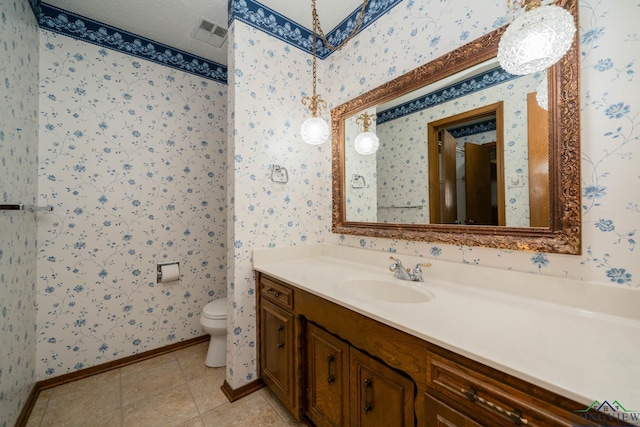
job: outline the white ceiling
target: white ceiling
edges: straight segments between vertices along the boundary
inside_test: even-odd
[[[228,0],[44,0],[44,2],[57,7],[91,19],[164,44],[179,50],[222,64],[227,65],[227,44],[217,48],[191,37],[192,33],[199,24],[201,18],[205,18],[224,28],[228,26]],[[362,4],[360,0],[317,0],[317,9],[324,33],[328,33]],[[262,0],[260,3],[308,29],[312,29],[311,0]]]

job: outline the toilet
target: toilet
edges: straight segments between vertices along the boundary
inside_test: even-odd
[[[204,307],[200,318],[200,322],[205,331],[211,336],[209,347],[205,362],[205,365],[209,367],[221,367],[226,365],[227,329],[227,298],[225,297],[213,301],[209,303]]]

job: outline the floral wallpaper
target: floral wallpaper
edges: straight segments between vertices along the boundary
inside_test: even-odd
[[[229,23],[236,21],[242,22],[267,34],[311,54],[313,44],[311,31],[292,21],[286,17],[286,11],[277,11],[269,8],[256,0],[229,0]],[[403,0],[377,0],[376,2],[367,2],[361,24],[358,30],[360,32]],[[344,41],[356,26],[361,9],[357,8],[335,28],[327,32],[327,39],[332,45],[337,46]],[[333,52],[320,42],[317,45],[317,57],[323,59]]]
[[[229,341],[232,360],[227,379],[234,388],[255,379],[254,322],[254,286],[250,263],[250,249],[311,243],[318,241],[435,258],[592,282],[608,286],[640,287],[635,236],[640,217],[640,193],[634,159],[638,154],[638,117],[634,103],[639,89],[635,74],[639,37],[632,17],[637,15],[639,5],[624,1],[582,0],[580,4],[580,48],[582,52],[581,105],[584,207],[583,254],[579,256],[533,253],[331,234],[331,178],[330,145],[308,147],[300,139],[298,129],[305,115],[299,99],[311,89],[311,60],[283,42],[236,21],[234,64],[230,69],[230,86],[235,84],[234,107],[235,121],[229,128],[230,144],[235,146],[233,177],[235,186],[228,201],[235,204],[228,240],[233,243],[229,258],[234,259],[235,269],[229,279],[233,294],[234,338]],[[493,0],[481,4],[460,0],[407,0],[400,3],[371,24],[340,51],[333,53],[318,64],[318,92],[334,107],[399,75],[505,24],[506,5],[503,0]],[[286,186],[268,181],[268,166],[276,162],[290,168],[290,181]]]
[[[0,204],[35,204],[37,197],[38,110],[38,27],[29,3],[25,1],[2,1],[0,7],[0,115]],[[23,211],[0,211],[0,427],[13,426],[20,413],[35,382],[36,338],[35,330],[36,312],[36,221],[42,214]]]
[[[535,92],[543,77],[540,73],[507,80],[499,84],[483,88],[482,84],[475,90],[463,93],[461,97],[453,97],[434,106],[408,114],[396,114],[377,126],[381,146],[377,155],[378,165],[378,200],[380,222],[429,223],[428,154],[428,123],[504,100],[503,107],[504,118],[503,123],[504,162],[505,180],[504,186],[506,226],[527,227],[529,222],[528,163],[526,96],[515,95]],[[464,151],[456,156],[462,166],[459,172],[461,179],[464,174]],[[463,143],[469,138],[457,138],[460,149],[464,149]],[[465,194],[457,194],[463,201]],[[494,139],[485,142],[495,141],[495,132],[493,132]],[[485,78],[477,77],[483,83]],[[424,98],[433,99],[429,94]]]
[[[42,27],[52,31],[127,54],[202,77],[223,83],[227,81],[227,67],[216,63],[167,46],[155,41],[147,39],[73,13],[39,1],[38,21]]]
[[[203,305],[226,295],[225,246],[226,218],[226,86],[212,81],[42,29],[40,51],[40,97],[39,202],[53,206],[55,211],[42,217],[38,225],[38,259],[37,372],[40,379],[63,374],[205,334],[198,321]],[[156,284],[156,264],[180,261],[180,281]]]
[[[299,135],[302,118],[307,114],[300,100],[311,91],[311,74],[301,70],[310,70],[311,58],[308,54],[237,20],[231,24],[229,45],[239,47],[229,53],[229,92],[234,94],[229,100],[229,180],[233,182],[229,189],[228,271],[229,295],[232,312],[229,322],[227,380],[234,389],[256,379],[255,328],[255,284],[252,269],[252,249],[259,248],[298,245],[321,242],[329,230],[331,219],[331,177],[329,144],[313,146],[302,143]],[[274,164],[287,168],[289,179],[286,184],[272,182],[269,176]]]
[[[361,155],[355,150],[354,141],[358,134],[364,130],[362,124],[356,123],[360,115],[356,115],[345,120],[345,175],[348,181],[345,190],[347,211],[345,218],[349,221],[378,222],[378,168],[377,153],[365,155]],[[380,136],[373,119],[368,131],[375,133]],[[362,112],[372,116],[376,114],[375,107]]]
[[[637,15],[640,5],[622,1],[583,0],[579,4],[579,34],[581,57],[581,127],[583,198],[583,255],[577,256],[531,253],[348,236],[333,236],[330,240],[341,244],[438,258],[446,260],[576,279],[608,285],[640,288],[640,272],[637,261],[636,236],[640,215],[640,187],[636,184],[640,178],[634,165],[638,154],[638,106],[634,104],[640,91],[635,72],[637,65],[640,37],[631,17]],[[504,1],[483,2],[482,8],[461,0],[447,1],[425,0],[403,2],[357,37],[350,45],[329,57],[330,65],[324,68],[322,92],[332,94],[328,99],[335,106],[504,24]]]
[[[429,182],[427,124],[428,120],[425,116],[429,110],[423,110],[415,113],[378,124],[377,129],[377,134],[381,142],[378,154],[378,216],[380,222],[397,223],[429,223]]]
[[[296,46],[268,32],[288,32],[292,27],[248,7],[245,0],[233,0],[231,9],[248,20],[233,20],[230,29],[229,86],[41,29],[40,46],[28,3],[2,6],[0,28],[5,52],[0,59],[4,80],[5,112],[0,119],[0,158],[11,183],[2,190],[5,201],[15,197],[54,206],[52,214],[2,215],[2,248],[0,253],[1,313],[0,401],[4,425],[12,424],[34,379],[52,377],[203,334],[197,318],[204,303],[229,294],[228,381],[234,389],[256,379],[255,330],[255,287],[251,264],[251,249],[325,242],[553,276],[639,289],[640,279],[635,236],[640,218],[640,176],[637,171],[640,89],[635,75],[640,39],[634,20],[640,5],[625,1],[584,0],[580,1],[581,98],[583,206],[583,255],[577,256],[531,253],[331,234],[331,146],[307,146],[300,140],[299,126],[308,113],[299,101],[311,91],[311,61],[308,38],[292,33]],[[406,0],[376,2],[385,7],[345,48],[318,62],[318,91],[333,107],[505,24],[505,1],[491,0],[481,5],[463,0]],[[180,261],[181,281],[165,284],[154,283],[157,262]],[[274,163],[289,169],[289,183],[273,183],[269,178]],[[25,318],[5,323],[18,306]],[[35,333],[32,310],[36,292],[38,304]],[[33,125],[33,111],[39,111],[39,135]],[[37,153],[38,199],[34,196]],[[34,234],[36,216],[38,220],[38,246]],[[34,350],[38,361],[33,374]]]

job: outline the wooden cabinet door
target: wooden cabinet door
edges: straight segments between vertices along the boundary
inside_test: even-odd
[[[465,188],[466,210],[466,225],[505,225],[503,224],[498,224],[497,214],[494,219],[492,204],[492,174],[491,151],[493,150],[495,155],[495,143],[489,144],[479,145],[467,142],[465,145]]]
[[[307,369],[306,378],[307,391],[306,396],[306,416],[316,427],[331,426],[345,426],[349,424],[349,401],[348,397],[349,377],[349,345],[341,340],[309,322],[306,334],[306,365]]]
[[[482,425],[477,423],[464,415],[445,404],[426,394],[426,417],[427,425],[433,427],[482,427]]]
[[[260,369],[261,378],[289,409],[295,414],[296,405],[294,386],[294,344],[293,315],[263,298],[260,305]]]
[[[414,383],[408,378],[369,356],[351,347],[350,352],[350,397],[351,405],[350,409],[352,426],[380,426],[389,427],[411,426],[415,425],[414,404]]]
[[[527,94],[528,144],[528,159],[530,227],[550,227],[549,204],[550,197],[549,174],[550,167],[549,160],[549,125],[548,112],[539,106],[536,100],[536,92]]]

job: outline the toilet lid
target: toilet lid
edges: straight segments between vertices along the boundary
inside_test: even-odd
[[[225,297],[213,301],[209,303],[204,307],[203,312],[204,316],[210,319],[226,319],[227,315],[227,298]]]

